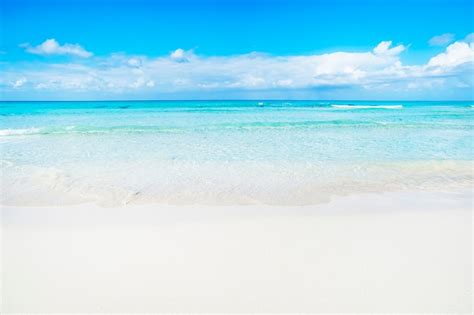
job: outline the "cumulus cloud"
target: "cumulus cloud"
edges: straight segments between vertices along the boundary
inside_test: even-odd
[[[36,46],[32,46],[29,44],[22,44],[21,47],[25,48],[26,51],[33,54],[44,55],[67,55],[85,58],[91,57],[93,54],[77,44],[67,44],[61,45],[54,39],[47,39],[42,43]]]
[[[122,54],[65,64],[36,63],[30,68],[7,67],[4,72],[4,82],[9,82],[8,86],[20,89],[31,89],[39,91],[71,91],[78,92],[95,91],[109,95],[116,93],[144,93],[148,91],[156,93],[170,93],[188,91],[258,91],[342,88],[358,88],[372,91],[389,90],[396,86],[412,90],[417,89],[438,89],[442,86],[465,87],[472,87],[472,69],[474,62],[473,43],[462,41],[456,42],[448,46],[445,51],[431,58],[428,63],[419,65],[404,65],[399,56],[407,48],[403,45],[393,46],[391,41],[382,41],[371,50],[363,52],[355,52],[341,51],[323,54],[284,56],[276,56],[259,53],[253,53],[230,56],[201,56],[179,48],[169,55],[153,58],[142,56],[129,56]]]
[[[392,41],[381,41],[373,50],[374,54],[379,55],[395,56],[399,54],[405,50],[405,46],[401,45],[399,45],[395,47],[390,48],[392,44]]]
[[[445,46],[453,42],[455,38],[455,35],[451,33],[446,33],[432,37],[429,41],[429,45],[432,46]]]
[[[462,64],[474,62],[474,43],[460,42],[455,42],[447,47],[446,52],[437,55],[429,60],[428,66],[433,67],[437,67],[450,68],[458,66]]]
[[[194,54],[192,50],[186,51],[180,48],[178,48],[170,54],[170,59],[176,62],[188,62],[192,57]]]

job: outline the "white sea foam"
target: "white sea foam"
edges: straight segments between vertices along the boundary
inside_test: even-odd
[[[36,134],[40,132],[40,128],[27,128],[25,129],[0,129],[0,136],[23,135],[25,135]]]
[[[403,105],[359,105],[339,104],[332,104],[331,107],[341,109],[402,109],[403,107]]]
[[[73,204],[91,202],[106,206],[153,203],[164,204],[247,205],[255,204],[278,205],[310,205],[325,202],[336,196],[372,192],[384,192],[408,190],[452,190],[470,188],[473,182],[472,173],[472,162],[442,161],[407,162],[342,164],[338,163],[310,164],[304,163],[282,162],[275,163],[242,161],[228,162],[212,161],[196,163],[192,161],[154,161],[150,160],[113,162],[107,161],[66,164],[54,163],[55,167],[49,167],[3,163],[3,184],[0,204],[22,206]]]

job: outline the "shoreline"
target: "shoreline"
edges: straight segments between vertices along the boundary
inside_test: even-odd
[[[111,208],[89,205],[50,207],[2,207],[3,312],[296,312],[452,312],[469,313],[472,309],[472,190],[457,193],[411,192],[355,195],[337,198],[326,204],[311,206],[187,206],[134,205]]]
[[[17,209],[44,209],[51,208],[56,209],[60,208],[75,209],[88,208],[99,209],[135,209],[164,208],[176,209],[183,208],[210,209],[219,208],[228,209],[237,208],[260,209],[290,209],[294,208],[303,209],[315,209],[332,207],[331,205],[335,203],[337,204],[341,201],[353,199],[357,203],[361,203],[365,198],[371,199],[384,198],[388,196],[407,197],[420,194],[425,196],[431,196],[434,201],[441,195],[442,199],[464,201],[461,207],[465,207],[474,200],[474,186],[462,185],[458,187],[446,187],[441,190],[440,187],[433,187],[421,189],[404,189],[382,190],[378,191],[372,190],[334,193],[314,203],[302,203],[290,204],[266,203],[254,201],[247,203],[229,203],[209,202],[186,202],[178,203],[159,201],[149,201],[144,203],[134,202],[113,203],[101,202],[94,200],[60,204],[56,203],[50,204],[4,204],[0,203],[0,208]],[[433,202],[432,206],[437,207]]]
[[[143,161],[136,162],[104,163],[105,162],[64,166],[63,168],[26,166],[20,167],[6,166],[3,170],[0,203],[4,206],[46,207],[51,206],[65,206],[87,204],[97,204],[104,207],[118,207],[131,205],[228,206],[310,206],[327,203],[334,199],[353,195],[393,193],[415,191],[436,192],[440,191],[468,193],[473,184],[473,161],[434,161],[388,162],[368,163],[370,162],[312,164],[297,162],[221,162],[211,161],[199,163],[192,161]]]

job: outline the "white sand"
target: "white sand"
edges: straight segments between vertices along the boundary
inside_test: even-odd
[[[50,208],[24,208],[2,207],[2,312],[305,312],[472,312],[472,192],[435,194],[425,192],[343,197],[324,205],[308,207],[258,207],[138,206],[118,208],[103,208],[87,205]]]

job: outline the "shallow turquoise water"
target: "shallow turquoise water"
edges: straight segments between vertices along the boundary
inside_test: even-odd
[[[458,102],[244,101],[185,101],[123,102],[0,102],[0,147],[2,161],[3,203],[19,204],[19,192],[27,193],[27,204],[95,201],[103,203],[152,202],[183,203],[251,203],[308,204],[326,200],[334,195],[371,191],[449,187],[467,187],[472,184],[472,163],[474,156],[474,110],[471,102]]]

